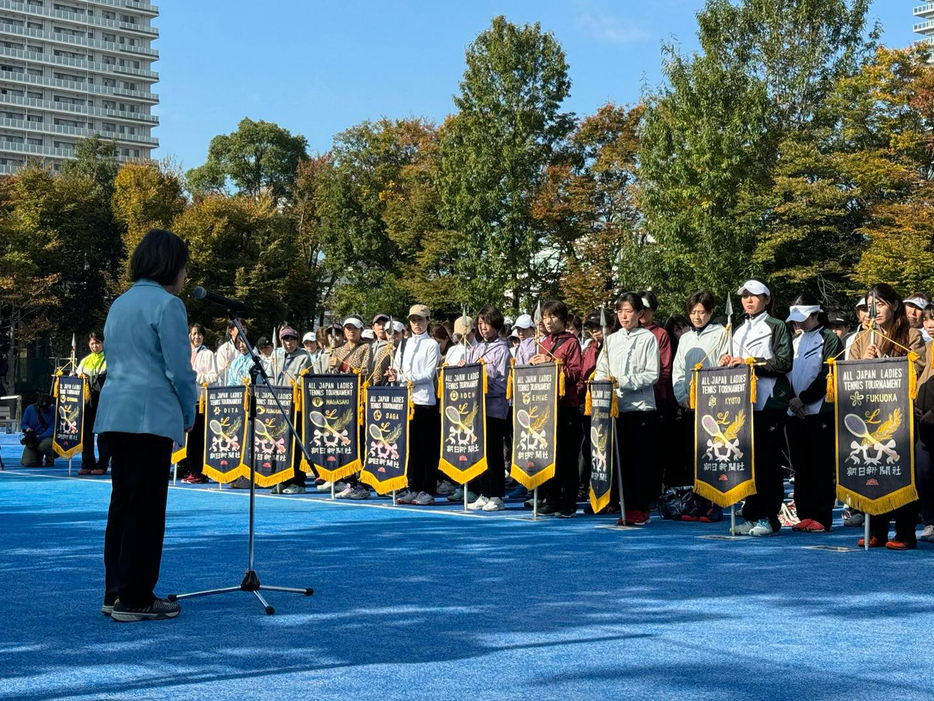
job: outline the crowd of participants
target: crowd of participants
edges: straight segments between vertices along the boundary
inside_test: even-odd
[[[833,406],[824,400],[830,358],[864,359],[918,354],[919,391],[915,406],[916,474],[920,500],[871,519],[870,547],[914,549],[918,539],[934,542],[934,503],[930,451],[934,446],[934,383],[932,379],[934,309],[927,294],[915,293],[903,300],[889,284],[875,285],[855,306],[855,328],[850,329],[849,313],[825,312],[815,296],[805,293],[796,298],[785,321],[774,317],[771,291],[762,281],[749,280],[736,292],[743,303],[730,335],[725,317],[713,318],[723,303],[706,290],[693,293],[684,303],[684,315],[671,316],[662,327],[655,321],[658,299],[652,291],[626,292],[619,297],[613,310],[596,309],[584,320],[571,314],[563,301],[542,303],[539,329],[528,313],[511,320],[495,307],[484,307],[475,317],[433,322],[427,306],[413,305],[404,324],[380,313],[367,322],[357,314],[301,335],[288,322],[277,327],[276,336],[255,338],[255,346],[271,384],[287,387],[305,374],[359,372],[369,385],[409,382],[415,411],[410,424],[409,488],[395,495],[397,503],[427,506],[441,499],[467,503],[470,510],[501,511],[508,499],[521,499],[531,509],[533,496],[508,476],[511,435],[511,409],[506,392],[510,363],[534,365],[559,361],[567,389],[558,402],[556,475],[539,489],[538,513],[572,518],[586,498],[590,475],[589,417],[583,414],[587,380],[613,378],[618,382],[618,431],[626,525],[646,525],[653,510],[663,518],[710,523],[722,520],[722,509],[692,492],[694,456],[693,415],[689,400],[693,367],[736,366],[753,357],[758,389],[755,406],[756,494],[745,500],[737,533],[757,537],[774,536],[784,526],[807,534],[831,531],[836,503]],[[437,403],[438,370],[442,366],[481,362],[487,372],[486,431],[488,470],[464,486],[455,486],[439,471],[440,419]],[[212,350],[202,324],[190,325],[191,363],[200,385],[227,386],[248,383],[252,363],[247,344],[233,323]],[[92,425],[106,371],[102,334],[94,332],[88,340],[90,352],[77,367],[90,386],[81,474],[106,475],[110,453],[105,439],[99,436],[95,455]],[[53,408],[46,396],[24,413],[24,465],[50,464]],[[371,490],[354,476],[333,484],[319,479],[309,486],[296,449],[296,476],[272,488],[273,493],[299,494],[311,489],[334,492],[337,499],[370,499]],[[188,456],[180,465],[186,483],[208,482],[201,470],[205,417],[200,413],[189,436]],[[843,525],[863,526],[864,514],[844,507]],[[605,513],[620,513],[616,483]],[[871,308],[875,310],[877,340],[868,332]],[[249,488],[249,481],[240,477],[232,487]],[[793,492],[785,494],[789,476]]]

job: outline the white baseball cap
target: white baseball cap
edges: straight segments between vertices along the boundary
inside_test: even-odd
[[[790,313],[787,319],[790,322],[802,322],[809,318],[813,313],[822,311],[820,305],[798,305],[790,307]]]
[[[741,285],[737,293],[737,294],[741,295],[745,292],[755,295],[771,295],[769,288],[762,282],[751,278]]]
[[[314,333],[312,332],[306,332],[303,337],[302,339],[302,343],[304,343],[310,341],[316,342],[316,337]]]
[[[393,333],[399,333],[403,332],[405,327],[403,323],[399,321],[393,321]]]
[[[517,318],[513,324],[514,328],[523,329],[529,329],[534,328],[534,322],[532,318],[529,314],[522,314]]]

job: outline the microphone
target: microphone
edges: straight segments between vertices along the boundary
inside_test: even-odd
[[[203,300],[221,306],[232,312],[244,311],[247,308],[245,304],[237,300],[227,298],[207,290],[203,287],[199,286],[193,289],[193,298]]]

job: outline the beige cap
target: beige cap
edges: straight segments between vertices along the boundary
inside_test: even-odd
[[[408,318],[415,316],[422,317],[426,319],[430,319],[430,312],[427,306],[418,304],[411,307],[408,313]]]
[[[471,317],[465,317],[461,316],[456,319],[454,323],[454,333],[463,336],[468,334],[473,329],[474,321]]]

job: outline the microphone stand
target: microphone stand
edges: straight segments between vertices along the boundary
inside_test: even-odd
[[[263,606],[267,615],[275,614],[275,610],[260,593],[261,590],[303,594],[308,597],[314,594],[312,587],[300,588],[266,585],[261,584],[254,567],[255,515],[255,483],[256,461],[254,439],[256,412],[256,396],[257,378],[261,377],[271,392],[279,411],[285,419],[292,435],[310,464],[312,459],[300,438],[291,418],[284,409],[272,386],[260,359],[249,342],[239,319],[234,310],[228,310],[229,317],[246,345],[253,363],[250,373],[251,380],[249,394],[248,416],[249,428],[250,474],[248,550],[248,568],[239,585],[182,594],[171,594],[166,597],[172,602],[193,597],[227,593],[238,591],[252,592]]]

